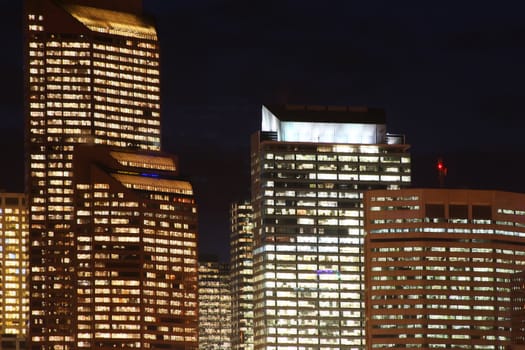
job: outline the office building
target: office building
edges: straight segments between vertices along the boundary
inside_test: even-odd
[[[76,308],[76,234],[73,230],[75,213],[73,178],[74,148],[81,143],[157,151],[160,147],[160,102],[159,49],[156,31],[152,23],[141,15],[141,2],[137,0],[104,1],[100,0],[25,0],[25,22],[26,189],[31,214],[29,219],[30,243],[30,299],[31,311],[29,332],[32,349],[77,349],[77,336],[71,314]]]
[[[220,263],[217,257],[213,256],[201,256],[199,259],[199,275],[198,279],[199,303],[199,350],[231,350],[231,318],[232,320],[229,266],[227,263]]]
[[[232,308],[232,350],[253,350],[253,220],[252,207],[249,201],[241,201],[232,204],[230,210],[231,231],[230,232],[230,269]]]
[[[364,349],[365,343],[363,224],[363,192],[370,189],[397,189],[411,184],[410,157],[403,136],[386,134],[384,110],[362,107],[288,106],[262,106],[262,129],[252,137],[251,157],[252,187],[252,199],[254,222],[254,341],[256,350]]]
[[[366,265],[367,342],[369,349],[441,348],[488,349],[505,349],[512,344],[512,294],[513,278],[525,269],[525,195],[498,191],[435,189],[408,189],[395,191],[368,191],[365,196]]]
[[[28,268],[28,230],[26,198],[24,194],[0,192],[0,349],[25,349],[26,330],[29,313],[29,296],[27,284]]]
[[[80,146],[76,147],[74,162],[75,210],[76,221],[74,225],[75,240],[71,249],[77,253],[72,257],[75,268],[75,308],[70,311],[70,324],[75,340],[75,349],[101,349],[118,348],[196,350],[198,339],[197,317],[198,309],[197,213],[191,184],[177,178],[177,165],[173,157],[159,152],[130,151],[102,146]],[[55,279],[55,288],[63,287],[62,279]]]
[[[26,48],[27,128],[31,165],[41,164],[41,155],[56,155],[51,160],[67,163],[61,168],[44,162],[50,169],[67,170],[68,156],[72,153],[69,146],[79,143],[92,143],[152,150],[160,150],[160,71],[159,47],[155,28],[151,22],[138,13],[117,11],[113,9],[121,7],[133,10],[140,7],[140,1],[134,0],[100,1],[88,0],[80,1],[26,0]],[[106,7],[92,7],[99,4]]]

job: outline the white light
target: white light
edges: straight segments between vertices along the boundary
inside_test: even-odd
[[[346,123],[332,123],[310,122],[286,122],[282,121],[280,125],[279,141],[296,142],[336,143],[365,144],[376,144],[381,139],[384,132],[384,125],[372,124]]]

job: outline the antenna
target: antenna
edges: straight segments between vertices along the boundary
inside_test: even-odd
[[[448,170],[445,166],[443,161],[441,157],[439,157],[436,166],[438,171],[438,175],[439,187],[444,187],[444,183]]]

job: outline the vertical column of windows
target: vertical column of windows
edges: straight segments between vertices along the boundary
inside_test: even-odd
[[[230,331],[231,317],[231,302],[229,286],[228,270],[228,266],[214,261],[201,261],[199,265],[199,346],[210,349],[215,348],[231,348],[231,335]]]
[[[144,290],[145,312],[152,316],[147,316],[145,320],[148,325],[145,337],[150,343],[157,341],[165,342],[176,341],[181,342],[188,341],[195,342],[197,338],[197,327],[191,323],[197,314],[197,286],[196,235],[191,217],[195,211],[193,200],[189,200],[181,198],[173,198],[173,201],[186,204],[174,206],[169,198],[165,200],[159,197],[165,204],[160,205],[161,211],[146,213],[144,219],[144,227],[145,275],[146,279]]]
[[[232,301],[231,311],[232,349],[237,350],[244,349],[249,350],[253,350],[253,247],[253,212],[251,204],[248,201],[240,203],[234,203],[231,208],[230,213],[231,226],[230,239],[230,268],[231,294]]]
[[[33,192],[32,201],[30,205],[31,218],[33,222],[33,228],[38,228],[45,219],[44,213],[46,208],[45,189],[46,168],[45,143],[46,136],[45,135],[45,76],[44,59],[45,47],[39,32],[41,32],[41,17],[34,14],[29,14],[28,22],[29,24],[29,44],[28,42],[29,80],[29,135],[31,146],[29,150],[30,186]],[[42,269],[35,266],[35,273]]]
[[[42,36],[42,16],[35,14],[28,14],[28,46],[27,50],[29,95],[28,108],[29,115],[28,122],[30,146],[28,150],[30,174],[29,186],[32,194],[29,205],[31,220],[31,239],[33,243],[31,247],[31,273],[30,290],[32,298],[32,328],[33,340],[40,340],[41,332],[35,332],[39,324],[43,324],[45,319],[44,310],[45,286],[43,286],[44,276],[46,269],[40,246],[45,245],[44,234],[40,232],[44,228],[46,204],[45,190],[46,184],[46,164],[45,105],[45,71],[44,62],[45,48]]]
[[[89,349],[93,347],[93,339],[95,330],[94,324],[95,320],[99,321],[101,317],[99,315],[95,316],[94,303],[94,265],[93,261],[94,243],[93,231],[92,227],[93,223],[93,201],[92,188],[90,184],[77,184],[76,191],[77,204],[76,209],[76,224],[77,230],[76,245],[77,275],[77,288],[76,292],[77,296],[77,329],[78,327],[77,343],[78,347]]]
[[[23,195],[13,194],[0,195],[0,239],[2,243],[0,247],[0,286],[0,310],[2,314],[0,321],[0,331],[4,334],[13,335],[19,337],[24,337],[26,333],[26,324],[28,316],[28,290],[27,286],[28,264],[27,248],[28,228],[26,219],[27,211]]]
[[[47,287],[47,298],[57,300],[49,312],[49,324],[57,324],[56,332],[67,333],[74,322],[70,318],[70,312],[76,292],[72,283],[74,279],[73,269],[68,266],[77,258],[72,256],[76,242],[71,226],[74,215],[73,211],[72,162],[74,144],[89,142],[91,130],[89,121],[90,97],[90,44],[82,41],[65,41],[58,37],[50,35],[45,42],[45,64],[46,68],[45,83],[45,129],[46,179],[44,188],[47,198],[46,218],[48,231],[42,234],[52,248],[47,250],[44,258],[51,271],[61,277]],[[72,341],[75,336],[54,336],[55,340]]]

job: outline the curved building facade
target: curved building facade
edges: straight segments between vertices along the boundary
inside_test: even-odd
[[[502,349],[512,344],[512,278],[525,267],[525,194],[492,191],[470,190],[411,189],[392,191],[370,190],[365,196],[365,243],[367,335],[367,348],[372,349],[441,348]]]

